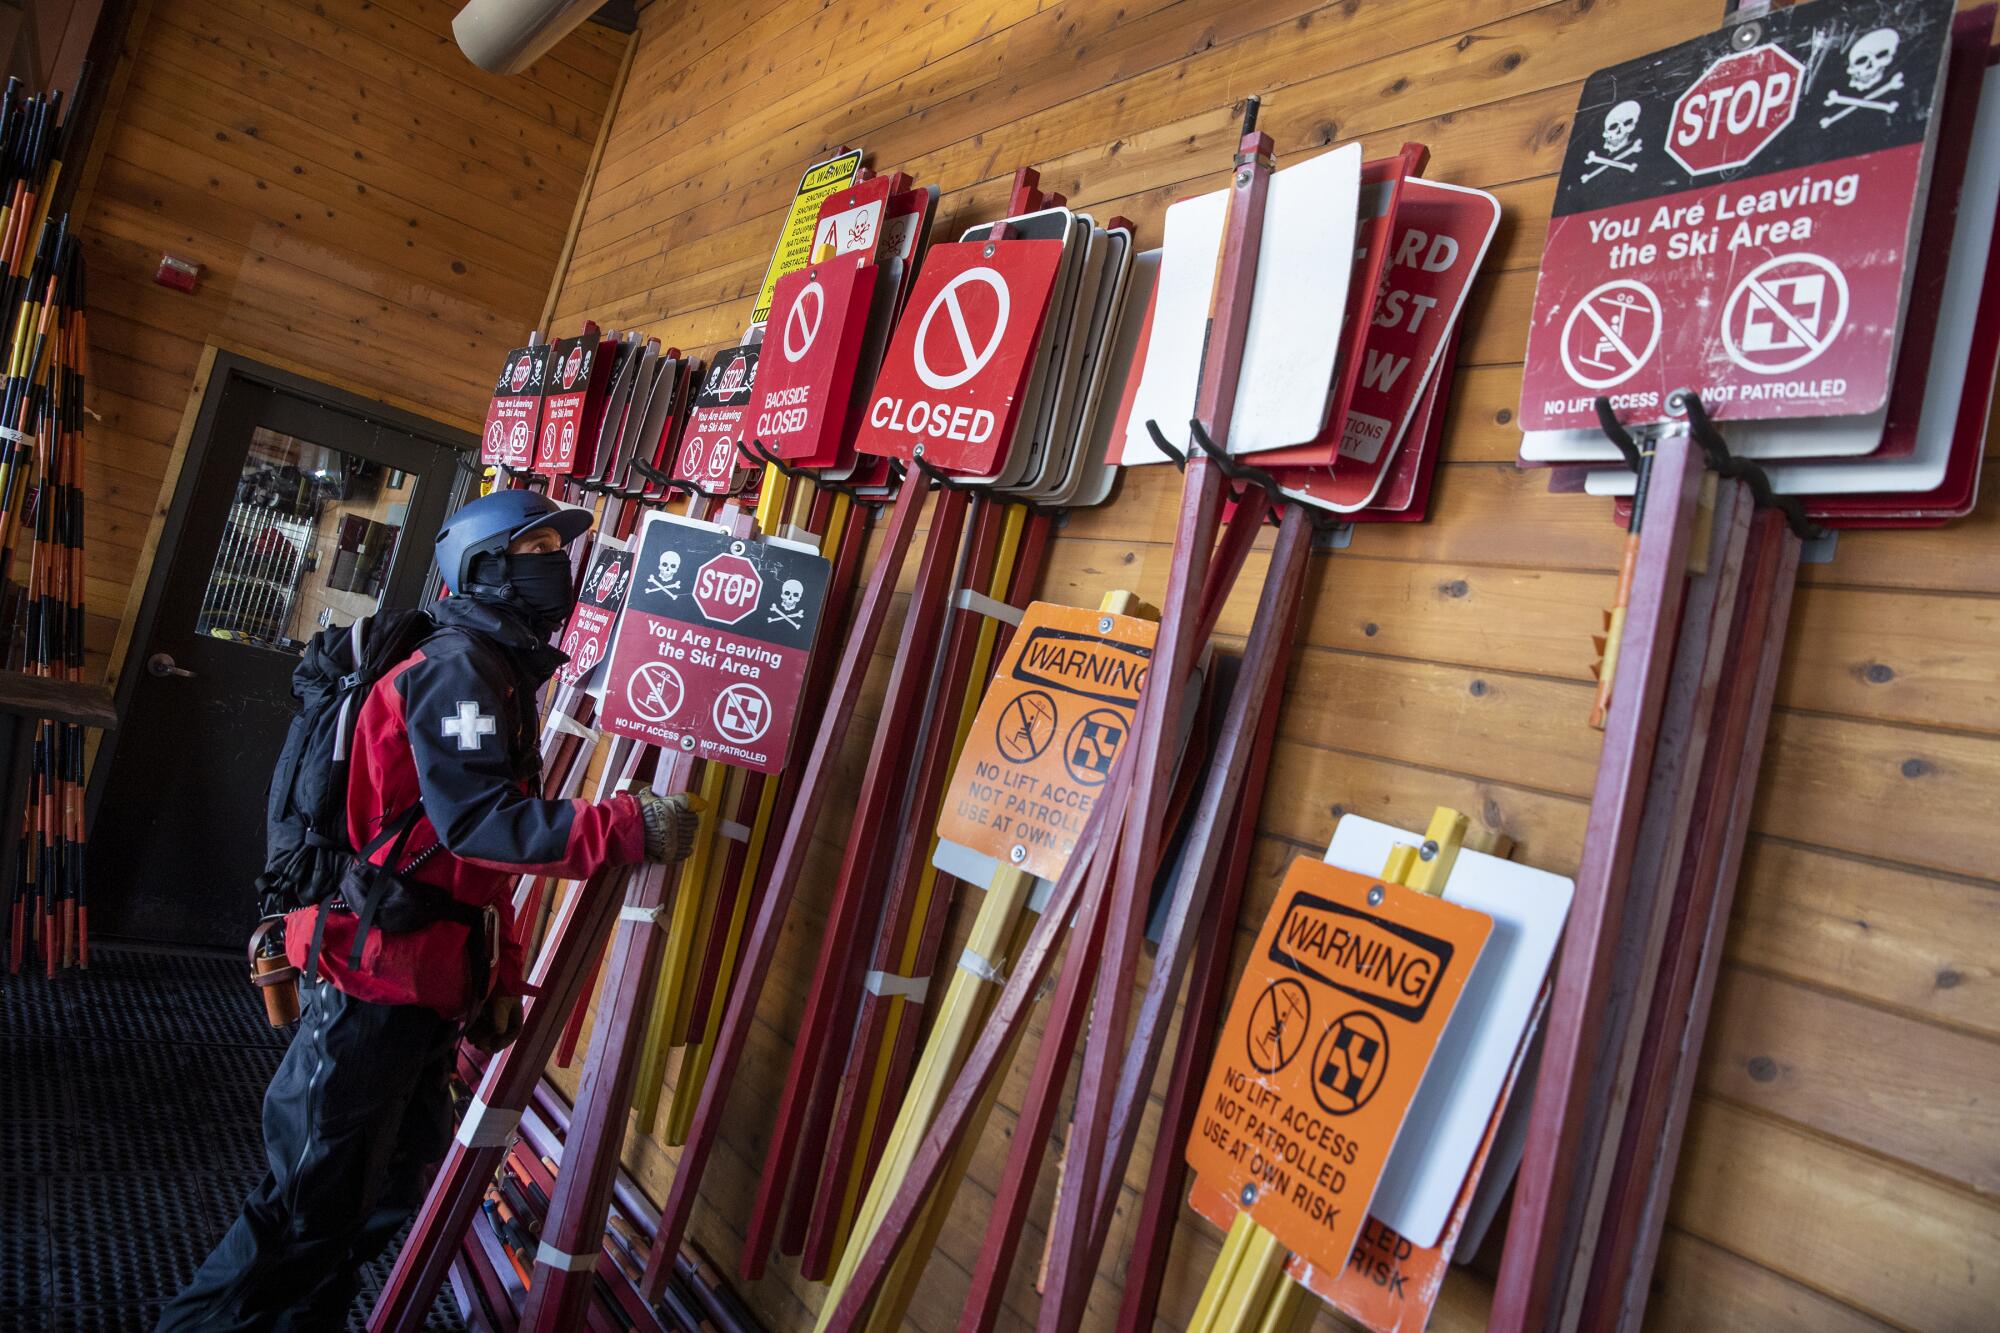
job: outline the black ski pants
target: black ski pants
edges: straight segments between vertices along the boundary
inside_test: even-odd
[[[342,1328],[358,1287],[357,1270],[382,1251],[421,1202],[426,1166],[443,1158],[453,1131],[447,1082],[458,1026],[422,1006],[382,1005],[353,999],[324,981],[302,984],[303,1019],[265,1095],[262,1116],[268,1170],[225,1235],[160,1319],[160,1333],[336,1330]]]

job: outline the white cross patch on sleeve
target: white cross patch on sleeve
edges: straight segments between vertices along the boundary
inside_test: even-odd
[[[460,751],[474,751],[480,749],[485,736],[496,734],[497,722],[493,716],[482,713],[474,701],[459,701],[455,715],[447,715],[442,720],[442,734],[447,737],[456,737]]]

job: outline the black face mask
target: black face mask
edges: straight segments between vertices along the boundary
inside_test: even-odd
[[[505,581],[516,601],[535,620],[535,628],[542,633],[552,633],[565,624],[574,606],[575,594],[569,554],[562,551],[504,556]]]

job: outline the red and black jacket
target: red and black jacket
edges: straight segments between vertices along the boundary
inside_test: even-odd
[[[356,720],[348,787],[348,833],[353,847],[367,847],[384,827],[420,801],[422,809],[397,868],[404,879],[444,889],[461,903],[496,909],[503,943],[494,989],[503,995],[524,992],[523,959],[510,930],[512,888],[524,872],[582,880],[606,867],[640,861],[644,851],[644,823],[636,800],[622,793],[602,802],[540,799],[539,728],[535,694],[565,659],[503,606],[452,596],[429,608],[440,629],[373,687]],[[406,932],[368,931],[358,968],[349,961],[357,919],[346,912],[331,912],[325,921],[319,970],[326,979],[352,997],[381,1004],[422,1004],[448,1017],[462,1016],[472,1002],[467,926],[448,920]],[[319,908],[291,912],[285,929],[291,963],[304,968]],[[371,859],[386,864],[387,847]]]

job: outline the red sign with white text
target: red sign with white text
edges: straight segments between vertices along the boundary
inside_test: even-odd
[[[1331,467],[1284,472],[1280,482],[1334,508],[1349,511],[1373,502],[1391,471],[1462,309],[1501,215],[1497,199],[1484,192],[1412,177],[1406,180],[1397,213],[1393,240],[1363,352],[1358,381],[1348,405],[1339,451]]]
[[[587,678],[609,650],[617,617],[625,604],[635,558],[630,551],[606,541],[600,541],[594,551],[560,648],[570,659],[558,672],[563,682],[572,685]]]
[[[843,257],[788,275],[778,282],[758,368],[756,405],[747,434],[779,457],[805,467],[828,467],[836,462],[876,283],[877,269],[864,258]]]
[[[642,529],[635,569],[606,670],[602,726],[612,733],[766,773],[777,772],[784,765],[829,574],[829,561],[793,543],[738,539],[716,526],[658,513]]]
[[[594,332],[553,343],[542,409],[542,423],[535,458],[535,470],[552,476],[588,471],[594,460],[599,424],[612,356],[600,353],[600,337]]]
[[[908,460],[920,445],[928,462],[957,473],[978,476],[996,473],[1011,440],[1020,394],[1036,348],[1064,245],[1058,240],[1004,240],[933,245],[893,336],[856,446],[864,452]]]
[[[1594,400],[1602,394],[1628,425],[1674,420],[1674,391],[1694,390],[1717,418],[1772,419],[1854,415],[1882,408],[1891,382],[1934,138],[1953,0],[1820,0],[1760,17],[1757,46],[1735,51],[1736,26],[1592,74],[1581,93],[1546,242],[1528,344],[1520,418],[1527,430],[1596,429]]]
[[[481,462],[488,465],[499,464],[523,470],[532,463],[549,351],[544,345],[510,351],[496,382],[482,434]]]
[[[672,475],[710,490],[726,490],[742,461],[736,443],[745,437],[745,421],[755,397],[760,348],[750,344],[719,351],[695,400],[693,411],[675,460]]]

